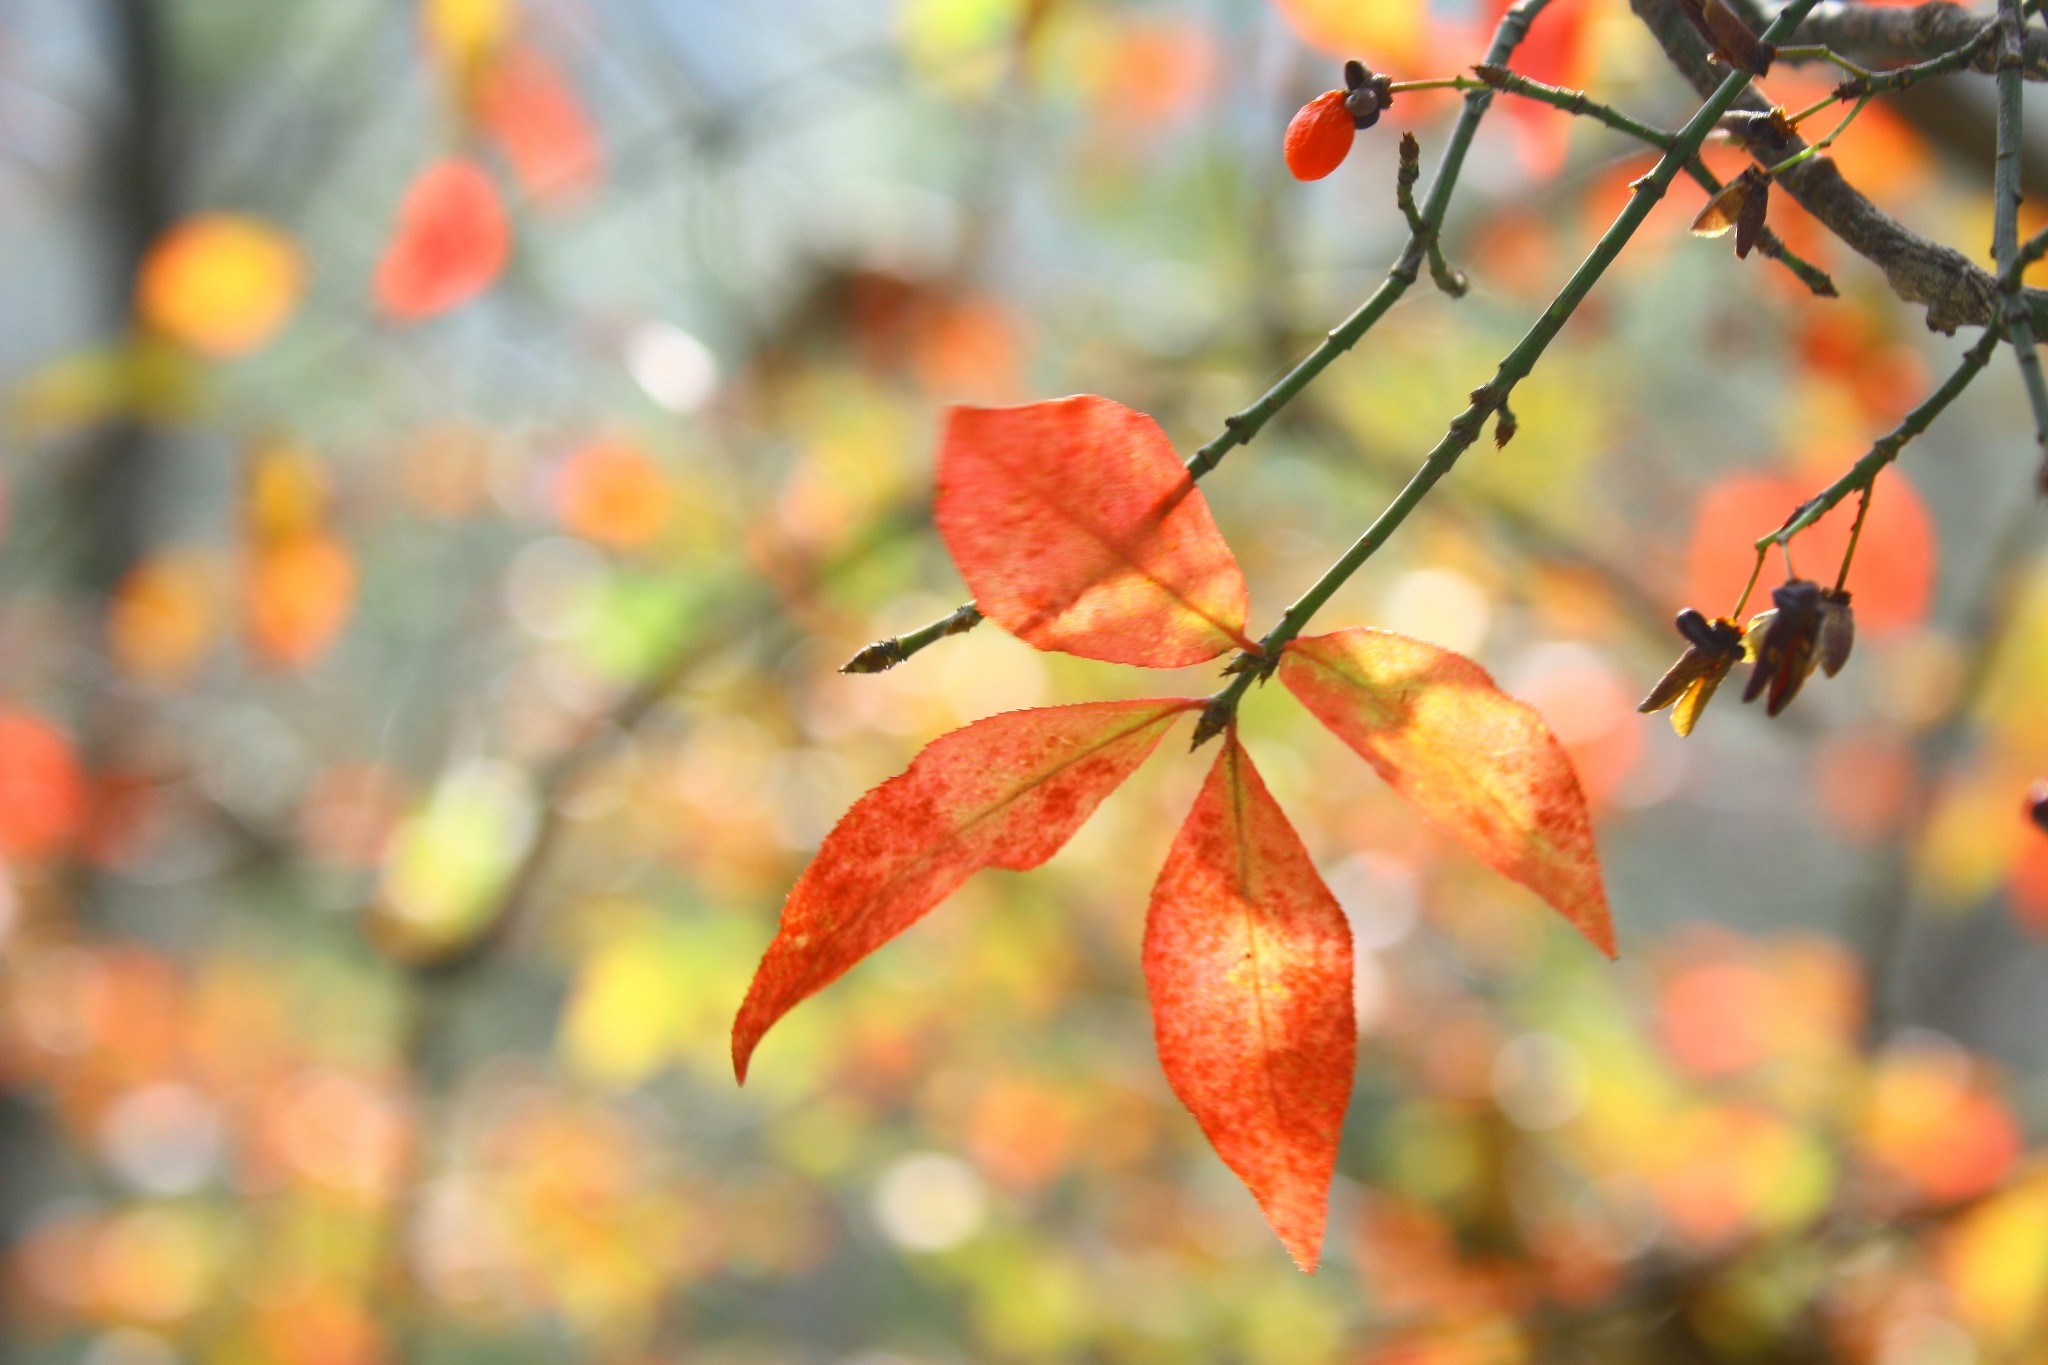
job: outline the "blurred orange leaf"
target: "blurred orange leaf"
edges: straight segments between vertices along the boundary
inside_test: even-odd
[[[1499,691],[1486,671],[1462,655],[1391,632],[1355,628],[1289,642],[1280,665],[1280,679],[1337,737],[1357,752],[1425,818],[1462,842],[1480,861],[1536,892],[1610,958],[1615,952],[1614,937],[1585,799],[1564,748],[1533,708]]]
[[[70,740],[44,717],[26,710],[0,711],[0,855],[10,859],[35,859],[66,849],[81,827],[87,813],[86,784]]]
[[[348,547],[330,534],[308,534],[253,548],[250,554],[247,591],[247,629],[251,646],[262,659],[283,667],[304,668],[323,655],[347,619],[355,599],[356,566]]]
[[[614,548],[628,549],[644,545],[660,533],[669,521],[675,496],[663,474],[639,448],[623,440],[603,439],[587,443],[568,457],[556,479],[561,521],[573,533]]]
[[[400,203],[395,233],[377,267],[373,288],[376,305],[388,317],[402,321],[419,320],[451,309],[489,288],[502,270],[510,254],[510,228],[496,188],[487,174],[473,162],[453,158],[431,164],[414,179]]]
[[[1149,755],[1175,718],[1201,704],[1188,698],[1080,704],[1001,713],[942,736],[923,749],[906,772],[867,792],[834,827],[786,900],[778,933],[760,963],[732,1030],[735,1073],[743,1083],[751,1054],[765,1032],[793,1006],[835,980],[869,953],[913,924],[977,870],[992,866],[1021,871],[1038,866],[1064,845],[1099,803]]]
[[[126,574],[113,594],[108,625],[110,645],[116,663],[129,675],[156,683],[175,683],[191,675],[220,629],[222,587],[220,567],[208,556],[194,551],[170,551],[145,559]]]
[[[1352,1082],[1357,1034],[1353,1013],[1353,956],[1348,922],[1292,826],[1264,785],[1232,730],[1178,836],[1152,893],[1145,934],[1144,964],[1161,1061],[1169,1082],[1226,1164],[1246,1183],[1299,1268],[1313,1272],[1319,1260],[1330,1184]]]
[[[206,213],[190,217],[170,228],[152,244],[140,267],[137,282],[137,310],[144,325],[199,352],[216,357],[237,357],[257,349],[272,339],[287,321],[302,295],[306,272],[303,255],[288,234],[256,218],[231,213]]]
[[[543,51],[521,44],[505,52],[482,79],[479,95],[481,119],[499,140],[524,192],[535,200],[565,202],[592,191],[602,174],[602,149],[595,126],[573,88]]]
[[[1235,645],[1250,646],[1243,633],[1248,607],[1245,581],[1202,496],[1153,419],[1109,399],[1086,395],[1010,408],[954,408],[940,447],[936,521],[982,612],[1035,647],[1109,661],[1167,668],[1202,662]]]
[[[1857,628],[1879,636],[1921,623],[1931,606],[1937,565],[1933,520],[1912,482],[1897,468],[1887,470],[1878,484],[1847,587],[1853,592]],[[1688,601],[1716,610],[1734,601],[1755,564],[1754,540],[1772,530],[1817,489],[1787,476],[1741,472],[1721,479],[1706,489],[1697,505],[1690,544]],[[1832,578],[1844,550],[1855,512],[1853,497],[1793,539],[1792,555],[1810,576]],[[1782,557],[1774,553],[1767,559],[1752,601],[1768,603],[1770,591],[1785,580]]]

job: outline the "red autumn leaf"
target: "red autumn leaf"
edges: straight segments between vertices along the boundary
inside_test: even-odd
[[[1082,704],[1001,713],[942,736],[923,749],[907,771],[864,794],[833,829],[787,898],[778,933],[764,956],[733,1026],[734,1071],[743,1084],[752,1052],[765,1032],[794,1005],[834,981],[867,954],[914,923],[976,871],[990,866],[1022,871],[1038,866],[1060,849],[1098,804],[1146,759],[1175,718],[1203,703],[1179,698]]]
[[[415,178],[400,204],[395,234],[378,265],[374,282],[375,302],[384,314],[398,320],[419,320],[455,307],[485,290],[503,269],[510,252],[510,228],[497,191],[489,176],[473,162],[453,158],[430,165]]]
[[[1244,579],[1202,496],[1153,419],[1106,398],[1086,395],[1010,408],[955,407],[941,442],[936,523],[983,614],[1036,647],[1107,661],[1170,669],[1206,661],[1234,646],[1246,647],[1247,592]]]
[[[1356,131],[1353,116],[1345,106],[1346,91],[1331,90],[1315,98],[1297,112],[1286,129],[1283,142],[1284,159],[1294,177],[1305,182],[1320,179],[1332,173],[1346,157],[1353,143]]]
[[[1312,1272],[1318,1263],[1335,1158],[1352,1082],[1356,1045],[1352,941],[1346,917],[1232,732],[1183,826],[1153,891],[1145,933],[1144,962],[1159,1053],[1168,1081],[1226,1164],[1245,1182],[1298,1266]]]
[[[574,200],[594,188],[602,171],[602,151],[595,127],[572,86],[543,51],[522,44],[509,50],[483,79],[479,96],[482,120],[498,138],[525,193],[536,200],[562,202]]]
[[[1278,671],[1284,684],[1341,740],[1357,752],[1425,818],[1462,842],[1481,862],[1537,893],[1611,958],[1616,946],[1586,803],[1567,752],[1531,706],[1500,692],[1484,669],[1460,654],[1392,632],[1357,627],[1289,643]]]

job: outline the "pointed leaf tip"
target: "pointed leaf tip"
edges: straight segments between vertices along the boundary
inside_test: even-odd
[[[1084,395],[1014,408],[953,408],[940,444],[935,520],[982,613],[1035,647],[1106,661],[1169,669],[1206,661],[1233,647],[1246,648],[1247,592],[1242,572],[1215,525],[1203,496],[1152,418],[1106,398]]]
[[[1538,894],[1609,958],[1617,956],[1614,934],[1586,802],[1565,749],[1532,707],[1501,692],[1483,668],[1462,655],[1409,637],[1370,628],[1353,628],[1289,643],[1279,670],[1283,683],[1338,738],[1358,753],[1426,819],[1458,840],[1481,862]]]
[[[1001,713],[939,737],[920,752],[907,771],[864,794],[830,832],[785,902],[778,933],[765,953],[734,1023],[732,1045],[735,1076],[744,1085],[752,1052],[766,1031],[796,1004],[831,983],[869,953],[914,923],[976,871],[988,866],[1022,870],[1038,866],[1064,845],[1098,804],[1148,756],[1178,715],[1201,706],[1198,700],[1178,698],[1081,704]]]
[[[1145,932],[1144,965],[1160,1059],[1169,1083],[1227,1166],[1245,1182],[1298,1267],[1312,1273],[1318,1264],[1337,1149],[1352,1082],[1356,1048],[1353,953],[1349,924],[1293,828],[1266,788],[1232,730],[1178,836],[1153,891]]]

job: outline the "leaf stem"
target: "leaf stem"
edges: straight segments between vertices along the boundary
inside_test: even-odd
[[[1296,638],[1316,611],[1376,552],[1476,440],[1486,417],[1506,401],[1514,386],[1524,378],[1666,192],[1684,163],[1691,159],[1752,79],[1748,72],[1734,70],[1676,135],[1655,168],[1635,182],[1632,197],[1552,302],[1500,363],[1492,379],[1472,392],[1470,405],[1454,420],[1413,477],[1365,532],[1285,613],[1261,643],[1263,658],[1256,667],[1244,667],[1210,700],[1197,731],[1213,733],[1226,721],[1252,682],[1272,669],[1286,643]],[[1819,0],[1791,0],[1763,35],[1771,42],[1793,30]]]
[[[2005,334],[2011,343],[2034,416],[2036,439],[2043,456],[2036,484],[2048,493],[2048,381],[2044,379],[2032,325],[2021,296],[2017,215],[2021,197],[2020,174],[2024,24],[2018,0],[2000,0],[1996,25],[2000,35],[1997,71],[1996,151],[1994,161],[1994,253],[2004,299],[2002,312]]]

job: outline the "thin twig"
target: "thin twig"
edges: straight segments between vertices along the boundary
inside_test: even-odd
[[[1481,80],[1496,89],[1539,102],[1569,114],[1585,117],[1663,151],[1669,150],[1674,135],[1626,114],[1579,91],[1541,83],[1502,66],[1483,64],[1472,68]],[[1786,246],[1777,234],[1766,226],[1758,238],[1757,251],[1780,262],[1816,295],[1834,298],[1838,293],[1830,277]],[[1723,190],[1723,182],[1695,155],[1683,170],[1711,196]]]
[[[1987,363],[2001,336],[1996,328],[1988,329],[1965,353],[1957,367],[1942,384],[1905,415],[1896,427],[1875,441],[1868,452],[1825,489],[1801,505],[1781,527],[1755,540],[1755,548],[1761,553],[1773,545],[1784,545],[1852,493],[1868,488],[1881,469],[1893,461],[1908,443],[1921,434],[1970,384]]]
[[[1777,183],[1847,246],[1880,268],[1893,292],[1904,301],[1925,305],[1928,327],[1949,334],[1961,326],[1989,326],[1999,317],[2003,300],[1997,277],[1954,248],[1929,240],[1905,227],[1851,185],[1830,158],[1817,157],[1797,165]],[[1674,0],[1630,0],[1631,8],[1648,27],[1674,66],[1704,95],[1718,87],[1723,73]],[[1740,136],[1760,167],[1782,163],[1804,147],[1800,138],[1782,136],[1764,116],[1749,120]],[[2028,288],[2022,295],[2035,328],[2048,327],[2048,292]],[[1772,104],[1759,87],[1738,100],[1737,108],[1761,116],[1769,114]],[[1952,46],[1973,41],[1982,25],[1973,20]],[[1936,55],[1945,48],[1912,55]]]
[[[1467,153],[1493,95],[1491,89],[1470,89],[1421,207],[1421,231],[1411,229],[1408,242],[1373,294],[1255,402],[1225,419],[1222,432],[1183,462],[1191,478],[1198,480],[1215,468],[1232,449],[1249,443],[1277,413],[1281,411],[1340,356],[1355,346],[1414,284],[1440,230]],[[1505,64],[1550,0],[1517,0],[1500,19],[1485,59],[1490,64]],[[893,656],[890,667],[944,637],[936,621],[915,631],[873,643],[861,655]],[[941,620],[953,619],[974,608],[970,602]]]
[[[1269,673],[1287,643],[1297,637],[1314,613],[1370,558],[1477,439],[1486,418],[1506,402],[1516,384],[1524,378],[1665,194],[1685,162],[1691,159],[1751,80],[1749,73],[1733,70],[1678,133],[1653,170],[1636,181],[1628,203],[1536,322],[1500,362],[1491,380],[1472,391],[1469,406],[1456,417],[1416,474],[1361,537],[1285,613],[1261,643],[1258,655],[1239,655],[1231,681],[1211,698],[1196,728],[1195,744],[1214,736],[1230,723],[1240,699],[1253,682]],[[1817,0],[1792,0],[1764,34],[1765,41],[1775,41],[1796,25]]]

